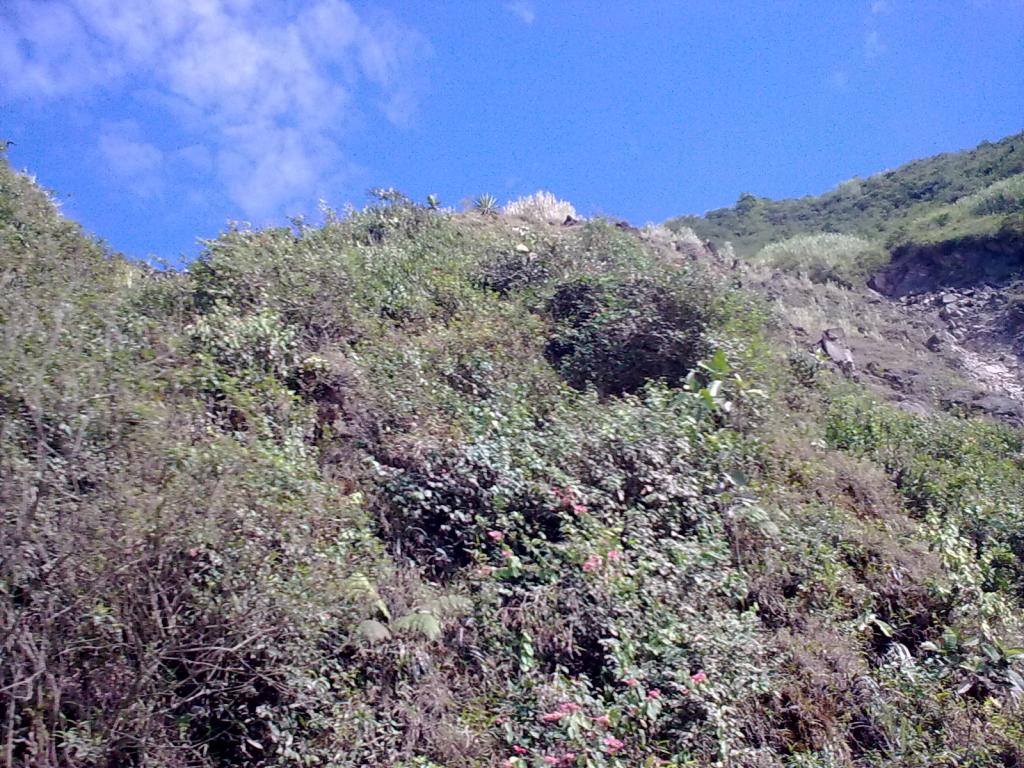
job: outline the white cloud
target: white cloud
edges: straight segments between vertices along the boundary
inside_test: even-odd
[[[894,6],[892,0],[870,0],[865,21],[865,30],[862,43],[865,61],[874,62],[886,53],[887,48],[878,26],[884,23],[883,17],[892,13]]]
[[[880,34],[877,30],[869,30],[864,37],[864,53],[866,58],[870,61],[877,59],[886,52],[886,46],[882,40]]]
[[[504,5],[505,10],[516,16],[524,23],[528,25],[532,25],[536,19],[536,12],[532,4],[523,0],[516,0],[513,2],[509,2]]]
[[[849,73],[844,69],[835,69],[830,74],[828,78],[828,84],[833,90],[843,91],[847,89],[849,84]]]
[[[398,125],[410,121],[421,85],[415,68],[430,50],[420,34],[386,17],[361,17],[346,0],[315,0],[290,18],[252,0],[150,0],[141,3],[118,0],[0,0],[10,4],[0,19],[0,95],[30,99],[87,98],[101,91],[126,90],[166,109],[182,130],[193,134],[179,153],[170,147],[166,153],[214,170],[230,199],[249,217],[259,221],[278,215],[283,207],[321,196],[345,164],[341,140],[367,88],[385,118]],[[105,158],[121,157],[121,165],[150,163],[149,174],[160,166],[151,150],[162,151],[122,132],[106,130],[100,134],[99,149]]]
[[[113,175],[121,179],[133,192],[142,197],[151,197],[163,191],[163,182],[162,173],[164,161],[164,153],[154,145],[138,139],[138,126],[129,120],[119,123],[107,123],[102,129],[97,142],[100,156]]]

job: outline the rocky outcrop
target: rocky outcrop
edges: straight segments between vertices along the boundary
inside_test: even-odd
[[[897,302],[911,314],[929,321],[937,328],[924,343],[925,349],[951,359],[967,380],[977,385],[973,390],[959,390],[940,398],[947,406],[972,411],[979,411],[1006,420],[1018,420],[1017,407],[1024,403],[1024,367],[1022,361],[1024,350],[1016,322],[1020,302],[1013,297],[1024,295],[1024,283],[1012,282],[1000,287],[981,285],[968,288],[948,286],[939,291],[902,296]]]
[[[1024,407],[1017,399],[994,393],[982,393],[969,390],[959,390],[943,398],[943,404],[948,407],[960,409],[971,412],[980,412],[1002,420],[1009,421],[1020,424],[1024,424]]]

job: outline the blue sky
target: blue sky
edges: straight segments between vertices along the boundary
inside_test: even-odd
[[[197,237],[212,237],[230,220],[273,223],[297,213],[316,219],[319,201],[362,204],[369,186],[393,186],[420,200],[434,192],[448,205],[487,191],[503,201],[548,188],[586,214],[615,215],[639,224],[731,204],[743,190],[773,198],[821,192],[848,178],[890,168],[919,156],[965,148],[1024,129],[1024,0],[818,0],[807,2],[536,0],[399,1],[319,0],[0,0],[0,136],[15,141],[8,156],[58,194],[66,212],[119,250],[138,258],[154,254],[175,262],[198,254]]]

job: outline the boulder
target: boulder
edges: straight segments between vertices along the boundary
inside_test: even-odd
[[[947,346],[953,342],[954,338],[948,333],[944,332],[940,332],[932,335],[925,343],[926,347],[933,352],[940,352],[947,348]]]
[[[845,375],[852,375],[854,367],[854,362],[851,350],[847,344],[845,331],[841,328],[835,327],[824,330],[819,343],[820,347],[831,361],[838,366]]]

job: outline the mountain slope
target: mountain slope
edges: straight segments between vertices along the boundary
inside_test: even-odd
[[[1005,185],[1014,176],[1014,199],[1020,201],[1019,187],[1024,169],[1024,132],[993,143],[985,142],[973,150],[936,155],[863,179],[853,179],[822,195],[776,201],[744,193],[734,207],[714,210],[702,216],[683,216],[666,223],[671,228],[691,227],[700,237],[718,242],[731,241],[738,255],[751,257],[767,244],[803,234],[834,232],[855,235],[890,246],[909,240],[946,240],[968,234],[987,234],[997,231],[1005,215],[1022,212],[1019,203],[1009,210],[998,201],[1007,199]],[[983,207],[985,212],[975,212],[959,201],[974,195],[972,203]]]
[[[457,214],[420,207],[394,193],[325,226],[225,231],[186,272],[156,272],[110,254],[63,219],[44,192],[0,162],[0,741],[7,764],[38,766],[590,766],[1015,766],[1024,763],[1022,655],[1024,432],[989,421],[901,409],[878,401],[836,367],[777,342],[783,319],[762,292],[692,237],[591,221],[562,226],[505,215]]]
[[[861,379],[887,397],[912,408],[929,408],[940,402],[967,405],[1019,421],[1024,411],[1024,383],[1017,311],[1024,273],[1024,133],[970,150],[917,160],[892,171],[846,183],[823,196],[774,201],[744,197],[736,207],[674,220],[670,225],[681,233],[692,229],[719,244],[735,243],[748,287],[769,297],[791,325],[777,342],[803,348],[816,342],[828,327],[841,326],[856,358]],[[900,301],[885,302],[878,294]]]

